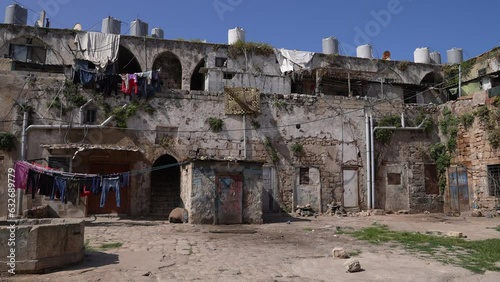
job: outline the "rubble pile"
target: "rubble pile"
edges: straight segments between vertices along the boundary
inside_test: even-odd
[[[303,206],[298,205],[296,208],[296,209],[295,213],[299,216],[305,217],[316,216],[318,215],[312,208],[310,204]]]

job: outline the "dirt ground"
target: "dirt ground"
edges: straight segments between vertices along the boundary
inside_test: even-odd
[[[273,216],[273,223],[258,225],[226,226],[196,226],[188,224],[171,224],[165,221],[139,220],[129,220],[113,218],[99,218],[85,227],[85,237],[93,251],[88,252],[83,263],[41,275],[20,275],[2,278],[11,281],[227,281],[500,281],[500,272],[490,272],[480,275],[459,267],[440,263],[432,259],[412,254],[393,244],[375,245],[355,239],[348,235],[336,234],[336,227],[362,228],[377,223],[388,225],[390,229],[405,231],[438,231],[443,232],[454,231],[463,232],[469,240],[479,240],[491,238],[500,238],[500,233],[494,228],[500,225],[500,218],[449,217],[442,215],[391,215],[349,218],[325,217],[302,219],[279,216]],[[332,258],[331,252],[334,247],[342,247],[347,251],[362,251],[356,258],[360,261],[363,271],[356,273],[346,273],[342,260]],[[103,244],[111,244],[122,243],[121,247],[107,250],[100,248]]]

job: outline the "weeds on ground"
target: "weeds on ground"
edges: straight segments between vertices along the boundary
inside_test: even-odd
[[[350,257],[354,257],[359,255],[363,252],[359,249],[354,249],[354,250],[347,252],[348,256]]]
[[[112,249],[119,248],[124,244],[120,242],[116,242],[114,243],[106,243],[101,245],[99,249],[106,250]]]
[[[355,231],[350,234],[358,239],[366,241],[375,244],[390,242],[396,242],[400,244],[409,251],[429,256],[443,263],[456,265],[477,273],[483,273],[486,271],[500,271],[500,267],[495,264],[500,261],[500,239],[493,239],[478,241],[467,241],[463,239],[437,236],[407,232],[398,232],[389,230],[387,226],[379,225],[374,226]]]
[[[92,246],[90,246],[90,240],[86,240],[84,244],[84,247],[86,251],[91,252],[97,252],[101,250],[108,250],[112,249],[119,248],[124,244],[120,242],[111,243],[107,243],[103,244],[96,248]]]
[[[314,230],[311,228],[307,227],[303,229],[305,230],[304,231],[308,232],[312,232]]]

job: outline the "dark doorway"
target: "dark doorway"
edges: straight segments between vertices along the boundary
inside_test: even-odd
[[[171,211],[175,208],[184,206],[181,201],[180,194],[180,168],[176,159],[169,155],[163,155],[155,161],[151,175],[151,190],[150,213],[152,216],[165,218],[166,219]]]
[[[202,59],[195,68],[191,78],[191,90],[196,90],[203,91],[205,88],[205,75],[202,73],[200,73],[201,68],[206,66],[205,65],[205,61],[206,60]]]
[[[170,52],[164,52],[158,56],[155,60],[153,65],[153,69],[158,70],[156,69],[161,69],[160,73],[163,84],[164,87],[168,89],[182,89],[182,67],[180,61],[176,55]]]

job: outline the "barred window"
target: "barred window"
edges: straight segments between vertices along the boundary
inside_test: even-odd
[[[489,195],[491,196],[495,196],[500,197],[500,165],[490,165],[492,166],[488,166],[488,173],[489,191]]]

